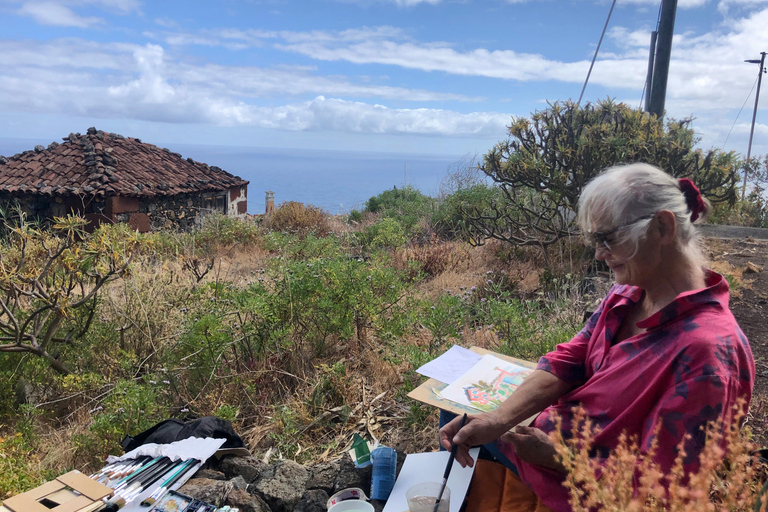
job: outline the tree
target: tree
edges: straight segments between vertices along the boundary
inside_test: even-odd
[[[21,352],[34,354],[47,360],[52,368],[63,375],[71,372],[52,347],[72,345],[88,331],[96,309],[98,294],[103,285],[128,270],[136,240],[133,233],[113,237],[118,231],[101,229],[92,234],[85,233],[86,219],[72,215],[64,218],[55,218],[49,232],[28,222],[20,212],[14,221],[4,223],[7,230],[0,245],[0,352]]]
[[[471,209],[466,211],[475,243],[482,244],[487,238],[494,238],[521,246],[532,245],[544,248],[576,233],[575,214],[579,197],[584,186],[604,169],[620,163],[643,162],[657,166],[675,177],[691,177],[711,202],[736,201],[737,159],[735,153],[716,150],[703,151],[693,147],[699,141],[690,125],[692,119],[664,121],[627,105],[607,99],[580,107],[572,102],[557,102],[527,118],[514,118],[509,128],[509,138],[499,143],[485,155],[481,168],[502,190],[503,200],[494,202],[483,210]]]

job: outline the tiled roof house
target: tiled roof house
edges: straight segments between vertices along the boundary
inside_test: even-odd
[[[74,210],[95,222],[126,222],[141,232],[163,227],[187,229],[192,226],[199,214],[214,211],[237,217],[245,217],[247,209],[247,182],[217,167],[205,164],[133,138],[89,128],[86,134],[71,134],[60,144],[53,142],[46,148],[40,145],[31,150],[9,157],[0,157],[0,205],[18,202],[27,213],[40,218],[65,215]]]

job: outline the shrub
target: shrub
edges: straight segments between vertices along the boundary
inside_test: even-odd
[[[458,238],[472,242],[472,230],[467,221],[468,212],[484,214],[488,214],[492,204],[498,203],[504,199],[501,188],[482,183],[473,185],[467,188],[462,188],[443,198],[432,218],[432,225],[436,232],[447,238]]]
[[[397,248],[405,244],[406,240],[405,231],[402,225],[396,220],[392,218],[384,218],[375,224],[366,228],[359,236],[359,238],[363,246],[369,249]]]
[[[559,426],[550,436],[556,447],[559,457],[567,472],[564,485],[570,492],[570,505],[575,512],[585,512],[597,509],[608,511],[685,511],[690,510],[765,511],[768,501],[762,503],[758,497],[763,493],[758,484],[759,466],[750,454],[755,447],[749,442],[749,433],[741,431],[739,427],[743,412],[743,402],[734,407],[734,419],[725,430],[721,419],[706,426],[706,442],[698,458],[700,468],[695,473],[685,474],[682,463],[686,456],[683,446],[685,438],[678,447],[678,456],[669,474],[664,474],[654,461],[655,442],[647,452],[640,451],[636,439],[621,436],[617,447],[605,458],[593,457],[591,452],[595,431],[582,408],[577,412],[570,432],[564,437]]]
[[[441,242],[436,236],[432,235],[428,243],[415,246],[404,253],[406,257],[417,264],[419,270],[425,275],[430,277],[434,277],[448,271],[455,270],[463,264],[468,262],[470,257],[467,247],[459,243],[451,243]]]
[[[330,231],[327,218],[328,214],[321,209],[313,206],[293,201],[289,201],[283,203],[272,213],[264,217],[263,223],[264,227],[274,231],[283,231],[303,237],[310,233],[320,237],[327,235]]]
[[[395,187],[370,198],[365,204],[365,212],[378,213],[382,216],[396,219],[404,228],[407,234],[411,234],[417,230],[417,226],[420,220],[430,218],[434,209],[435,201],[410,185],[399,189]]]

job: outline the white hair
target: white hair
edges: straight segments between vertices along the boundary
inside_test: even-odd
[[[701,248],[697,229],[691,220],[692,214],[677,180],[657,167],[642,162],[615,166],[607,169],[588,183],[583,190],[578,202],[578,223],[582,232],[603,231],[626,225],[628,225],[616,235],[622,238],[616,242],[633,241],[636,251],[646,234],[654,214],[664,209],[674,214],[676,220],[678,249],[685,255],[697,263],[703,265],[706,259]],[[703,222],[711,211],[711,204],[704,198],[705,210],[699,213],[698,223]]]

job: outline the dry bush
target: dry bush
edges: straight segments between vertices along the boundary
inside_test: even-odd
[[[598,509],[605,512],[618,511],[656,512],[667,511],[737,511],[766,510],[767,503],[755,506],[760,492],[761,468],[752,454],[755,447],[749,440],[749,433],[739,428],[743,414],[743,400],[734,407],[732,420],[725,429],[722,420],[708,424],[706,431],[706,442],[700,454],[698,471],[687,474],[682,465],[686,455],[683,447],[690,434],[678,445],[676,459],[669,473],[665,474],[653,459],[658,448],[655,441],[647,452],[640,451],[636,438],[628,438],[622,434],[616,447],[605,460],[592,457],[591,451],[596,430],[583,409],[576,410],[570,439],[564,440],[560,429],[561,423],[558,419],[558,428],[550,436],[567,471],[564,485],[570,492],[570,505],[575,512],[587,512]]]
[[[329,214],[317,207],[293,201],[283,202],[274,212],[265,216],[262,225],[267,228],[274,231],[283,231],[296,234],[303,237],[310,233],[312,233],[319,237],[325,236],[331,232],[331,226],[329,220]]]
[[[471,257],[470,247],[461,242],[443,242],[433,235],[428,243],[404,249],[396,253],[395,264],[399,267],[419,271],[432,278],[449,271],[456,271],[464,268],[468,268]],[[411,262],[416,263],[415,267],[411,267]]]
[[[116,332],[120,349],[125,353],[134,354],[140,367],[144,364],[149,363],[156,357],[158,351],[168,340],[177,335],[181,325],[183,314],[181,310],[185,303],[193,286],[191,275],[176,262],[166,261],[162,263],[143,261],[135,265],[130,274],[110,285],[104,296],[104,302],[101,308],[102,320],[108,325],[112,325]]]

